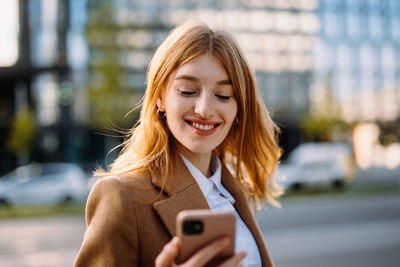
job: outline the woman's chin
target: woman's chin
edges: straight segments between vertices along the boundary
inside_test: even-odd
[[[189,153],[200,154],[207,154],[212,152],[215,147],[213,146],[209,146],[202,144],[198,145],[192,146],[184,146],[186,151]]]

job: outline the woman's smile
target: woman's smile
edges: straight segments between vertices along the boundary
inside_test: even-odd
[[[212,122],[200,120],[185,119],[185,122],[189,125],[190,125],[195,134],[197,134],[201,136],[208,136],[212,134],[216,131],[217,127],[221,125],[221,123],[216,122]]]

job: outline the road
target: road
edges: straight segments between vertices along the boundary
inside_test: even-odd
[[[80,216],[68,217],[38,218],[11,220],[0,221],[0,266],[5,267],[41,267],[72,266],[82,240],[85,229],[84,217]]]
[[[259,212],[257,217],[269,250],[277,266],[283,267],[322,266],[326,267],[333,266],[362,266],[366,267],[373,266],[399,266],[400,258],[400,194],[382,196],[357,196],[342,198],[338,197],[305,199],[294,199],[284,202],[280,210],[274,209]]]
[[[278,267],[303,266],[311,267],[316,266],[399,266],[400,258],[400,194],[391,193],[390,195],[369,196],[323,197],[300,197],[283,200],[281,209],[271,208],[258,212],[257,218],[274,261]],[[83,216],[70,217],[39,218],[31,219],[7,220],[0,221],[0,266],[6,267],[33,266],[71,266],[81,243],[85,228]]]

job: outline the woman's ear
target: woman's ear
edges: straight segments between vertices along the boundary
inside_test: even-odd
[[[158,98],[157,101],[156,106],[157,104],[157,109],[162,112],[165,112],[165,107],[163,103],[163,100],[160,98]]]

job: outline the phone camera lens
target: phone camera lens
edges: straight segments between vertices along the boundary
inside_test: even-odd
[[[185,221],[183,225],[183,230],[185,234],[189,234],[194,235],[199,234],[203,232],[203,224],[201,221],[197,220],[193,220],[189,221]]]

